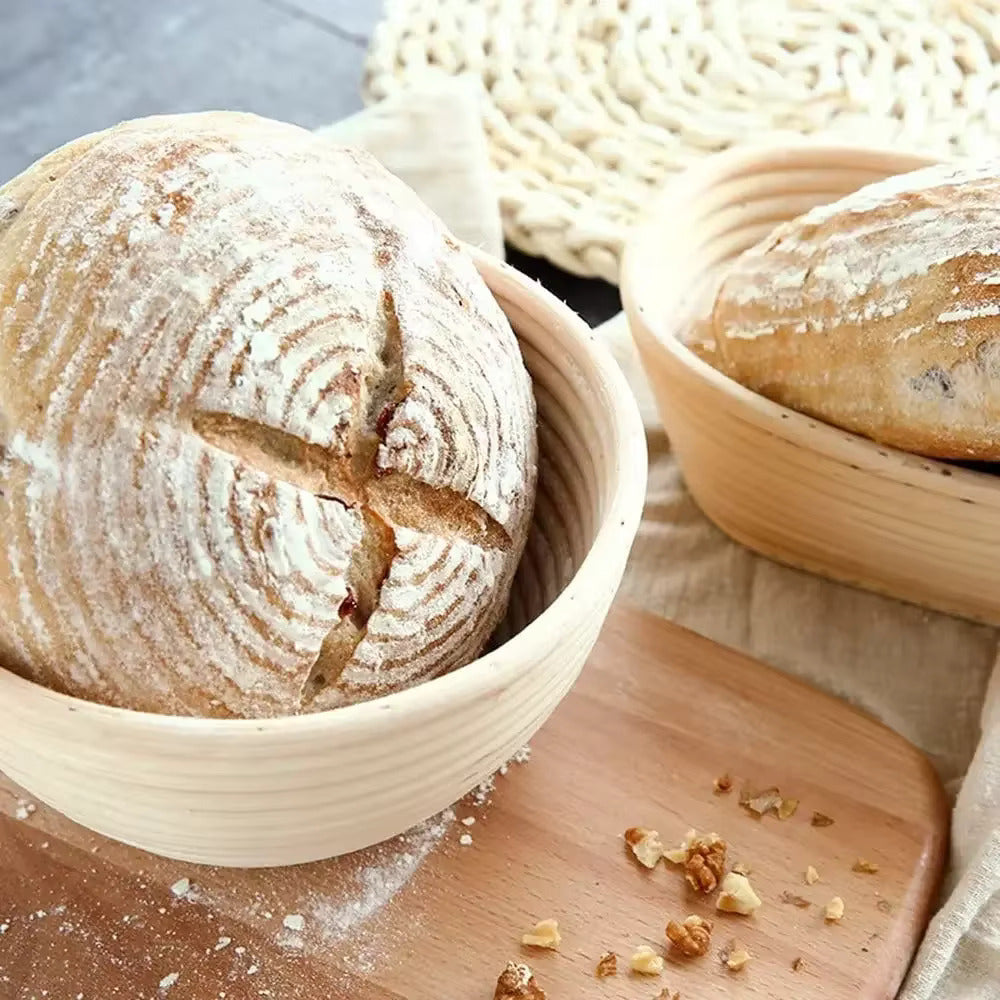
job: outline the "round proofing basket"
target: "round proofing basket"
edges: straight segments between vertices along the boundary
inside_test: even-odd
[[[728,261],[766,236],[776,225],[871,182],[928,164],[924,158],[879,150],[801,144],[725,152],[682,176],[669,188],[631,240],[625,255],[622,286],[625,308],[665,426],[691,492],[709,518],[734,539],[773,559],[838,580],[979,621],[1000,625],[1000,478],[895,450],[791,411],[737,384],[695,356],[680,340],[697,311],[710,307],[710,296]]]
[[[38,798],[95,831],[163,855],[194,862],[235,866],[287,865],[330,857],[378,843],[447,807],[488,776],[531,738],[571,687],[592,648],[619,583],[641,513],[646,473],[644,434],[633,399],[614,362],[580,319],[539,286],[505,265],[477,253],[477,266],[516,330],[535,386],[539,419],[539,489],[534,522],[505,625],[508,641],[466,667],[403,692],[325,713],[267,720],[212,720],[152,715],[105,707],[54,693],[0,669],[0,768]]]

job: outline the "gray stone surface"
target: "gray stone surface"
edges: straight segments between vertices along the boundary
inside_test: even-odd
[[[132,117],[165,112],[226,108],[251,111],[312,127],[341,117],[361,107],[359,92],[365,46],[381,9],[381,0],[49,0],[0,0],[0,184],[52,148],[77,136]]]

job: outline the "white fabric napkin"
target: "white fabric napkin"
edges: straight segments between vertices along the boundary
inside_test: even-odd
[[[959,792],[953,818],[952,858],[943,904],[928,931],[900,997],[904,1000],[983,1000],[1000,996],[1000,670],[995,670],[998,631],[848,587],[778,565],[734,543],[710,524],[687,493],[663,431],[622,315],[599,328],[635,391],[646,425],[651,459],[647,510],[622,589],[622,597],[824,688],[876,715],[928,754],[948,788]],[[409,90],[320,132],[333,140],[363,146],[412,186],[461,238],[501,255],[503,248],[499,209],[479,114],[475,83],[446,77],[428,87]]]

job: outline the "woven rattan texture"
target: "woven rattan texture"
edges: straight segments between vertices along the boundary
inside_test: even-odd
[[[367,100],[377,100],[433,74],[468,75],[482,83],[484,123],[498,182],[506,236],[515,246],[576,273],[616,280],[623,237],[668,176],[705,154],[779,133],[822,133],[853,141],[946,154],[1000,152],[1000,0],[435,0],[390,0],[369,49],[365,87]]]

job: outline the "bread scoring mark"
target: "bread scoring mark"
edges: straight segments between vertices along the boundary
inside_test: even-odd
[[[360,393],[360,405],[351,411],[347,461],[341,452],[256,421],[217,411],[196,411],[191,418],[192,429],[207,444],[235,456],[238,460],[319,499],[359,509],[363,517],[363,537],[353,551],[347,572],[348,594],[338,608],[339,620],[328,632],[299,692],[300,708],[312,704],[326,688],[336,683],[367,635],[368,621],[381,604],[382,588],[399,553],[395,531],[399,528],[429,533],[443,539],[461,539],[483,549],[507,551],[513,543],[508,531],[477,503],[447,487],[433,487],[408,474],[379,468],[376,461],[398,407],[411,391],[404,374],[402,332],[392,289],[384,286],[380,303],[383,335],[375,363],[358,385],[356,375],[349,379]]]
[[[367,483],[367,496],[369,505],[392,524],[420,531],[427,531],[444,538],[462,538],[483,548],[507,550],[512,542],[506,530],[479,505],[456,492],[444,487],[432,487],[404,473],[386,471]]]

